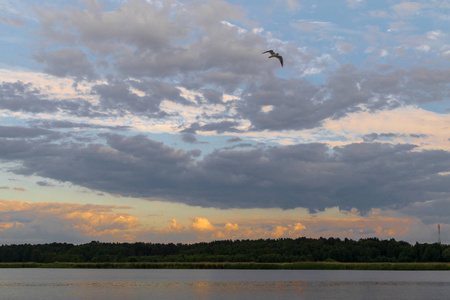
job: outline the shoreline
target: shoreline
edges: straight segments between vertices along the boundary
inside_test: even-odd
[[[246,263],[223,263],[205,262],[191,263],[169,262],[150,263],[146,262],[142,263],[131,263],[127,262],[123,263],[113,263],[109,262],[101,263],[72,263],[68,262],[42,263],[26,262],[28,263],[0,263],[0,268],[28,268],[89,269],[208,269],[263,270],[357,270],[412,271],[450,271],[450,263],[443,263],[439,262],[433,263],[351,263],[329,262],[307,262],[285,263],[256,263],[252,262]]]

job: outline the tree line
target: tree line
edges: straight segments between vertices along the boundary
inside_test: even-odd
[[[0,245],[0,262],[36,262],[43,263],[66,262],[250,262],[275,263],[309,261],[368,262],[450,262],[450,245],[419,243],[412,244],[394,239],[386,240],[380,240],[376,238],[361,239],[357,241],[349,239],[329,238],[312,239],[303,237],[295,239],[286,238],[280,239],[236,240],[224,240],[191,244],[157,243],[108,243],[93,241],[89,243],[77,245],[66,243]]]

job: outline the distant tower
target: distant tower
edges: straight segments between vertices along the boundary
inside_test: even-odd
[[[438,243],[441,244],[440,228],[440,224],[437,225],[438,231]]]

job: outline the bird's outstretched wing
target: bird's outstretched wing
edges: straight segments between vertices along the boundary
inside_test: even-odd
[[[266,53],[270,53],[271,55],[275,54],[273,50],[269,50],[262,53],[262,54]]]
[[[281,56],[276,56],[280,61],[280,62],[283,68],[283,57]]]

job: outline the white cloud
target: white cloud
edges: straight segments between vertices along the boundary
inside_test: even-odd
[[[431,47],[428,45],[421,45],[417,47],[418,50],[422,52],[426,52],[430,51]]]
[[[437,31],[430,31],[426,33],[426,35],[429,39],[434,40],[438,40],[436,39],[442,38],[447,36],[448,35],[439,30],[435,30]]]
[[[344,54],[348,54],[354,51],[355,47],[352,43],[341,41],[339,41],[336,43],[336,47],[339,53]]]
[[[413,107],[407,107],[389,111],[383,111],[376,113],[366,113],[368,112],[350,114],[346,117],[339,120],[327,120],[322,127],[327,131],[333,132],[330,136],[344,136],[348,139],[345,141],[337,141],[329,140],[326,142],[335,145],[341,145],[356,140],[360,136],[372,133],[400,133],[404,136],[398,136],[396,142],[403,143],[414,143],[421,149],[440,149],[450,151],[450,142],[447,140],[450,135],[450,128],[448,125],[448,118],[446,114],[439,114]],[[411,138],[410,134],[422,136],[416,139]]]
[[[347,4],[350,8],[355,8],[363,4],[364,2],[364,0],[346,0]]]
[[[301,6],[300,7],[300,2],[297,0],[283,0],[286,4],[289,10],[293,11],[298,10]]]
[[[420,3],[416,2],[401,2],[403,3],[396,4],[392,6],[392,9],[401,17],[405,17],[413,15],[421,9],[424,5]]]

